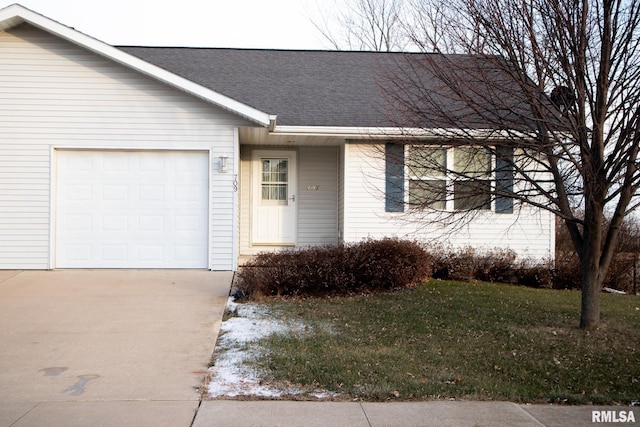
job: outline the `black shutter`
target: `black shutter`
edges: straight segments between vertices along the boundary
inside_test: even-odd
[[[399,144],[387,143],[385,147],[385,208],[386,212],[404,212],[404,184],[405,180],[404,173],[404,145]]]
[[[514,156],[512,147],[496,147],[496,190],[495,209],[496,213],[501,213],[508,214],[513,213],[514,202],[512,197],[508,196],[513,193],[514,170],[513,169]]]

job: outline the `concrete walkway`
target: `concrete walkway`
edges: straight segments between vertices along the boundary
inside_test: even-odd
[[[232,274],[192,270],[60,270],[56,271],[0,271],[0,427],[9,426],[190,426],[200,402],[199,388],[205,377],[230,287]]]
[[[640,409],[627,407],[556,406],[548,405],[519,405],[507,402],[467,402],[441,401],[406,403],[313,402],[270,401],[233,401],[217,400],[203,402],[198,412],[193,427],[234,426],[328,427],[332,426],[373,427],[405,427],[422,426],[445,427],[542,427],[615,426],[621,423],[592,423],[592,410],[620,411],[633,411],[637,422],[621,424],[640,426]]]

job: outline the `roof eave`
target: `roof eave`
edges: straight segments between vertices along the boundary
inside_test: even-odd
[[[78,31],[37,13],[18,4],[14,4],[0,10],[0,31],[8,30],[22,24],[26,23],[116,62],[201,99],[205,101],[259,125],[266,127],[275,122],[274,116],[261,111],[179,76],[127,53],[106,43],[86,35]]]
[[[270,132],[271,135],[292,135],[344,137],[346,139],[419,139],[423,140],[459,137],[463,135],[468,138],[490,139],[501,140],[516,135],[523,138],[530,138],[534,136],[527,132],[512,130],[480,129],[417,128],[389,127],[343,127],[321,126],[288,126],[276,126]]]

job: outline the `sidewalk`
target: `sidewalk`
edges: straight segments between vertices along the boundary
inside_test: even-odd
[[[540,405],[519,405],[507,402],[469,402],[449,401],[381,403],[337,402],[248,401],[215,400],[202,402],[192,427],[229,426],[275,426],[288,427],[292,426],[317,427],[327,426],[354,427],[393,426],[404,427],[423,426],[446,427],[538,427],[616,426],[622,423],[592,423],[592,411],[614,411],[619,421],[624,410],[626,415],[632,410],[636,422],[621,424],[629,426],[640,426],[640,408],[622,407],[562,406]]]

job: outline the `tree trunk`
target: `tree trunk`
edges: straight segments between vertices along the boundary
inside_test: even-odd
[[[580,328],[587,330],[595,329],[598,325],[600,321],[600,295],[601,281],[598,267],[595,271],[584,271],[592,269],[583,269],[581,282],[582,288],[581,309]]]
[[[595,180],[586,182],[585,213],[582,248],[580,255],[582,295],[581,305],[580,328],[588,330],[596,328],[600,321],[600,292],[607,266],[601,266],[602,257],[604,226],[604,210],[601,202],[605,195],[602,190],[604,186],[594,184]]]

